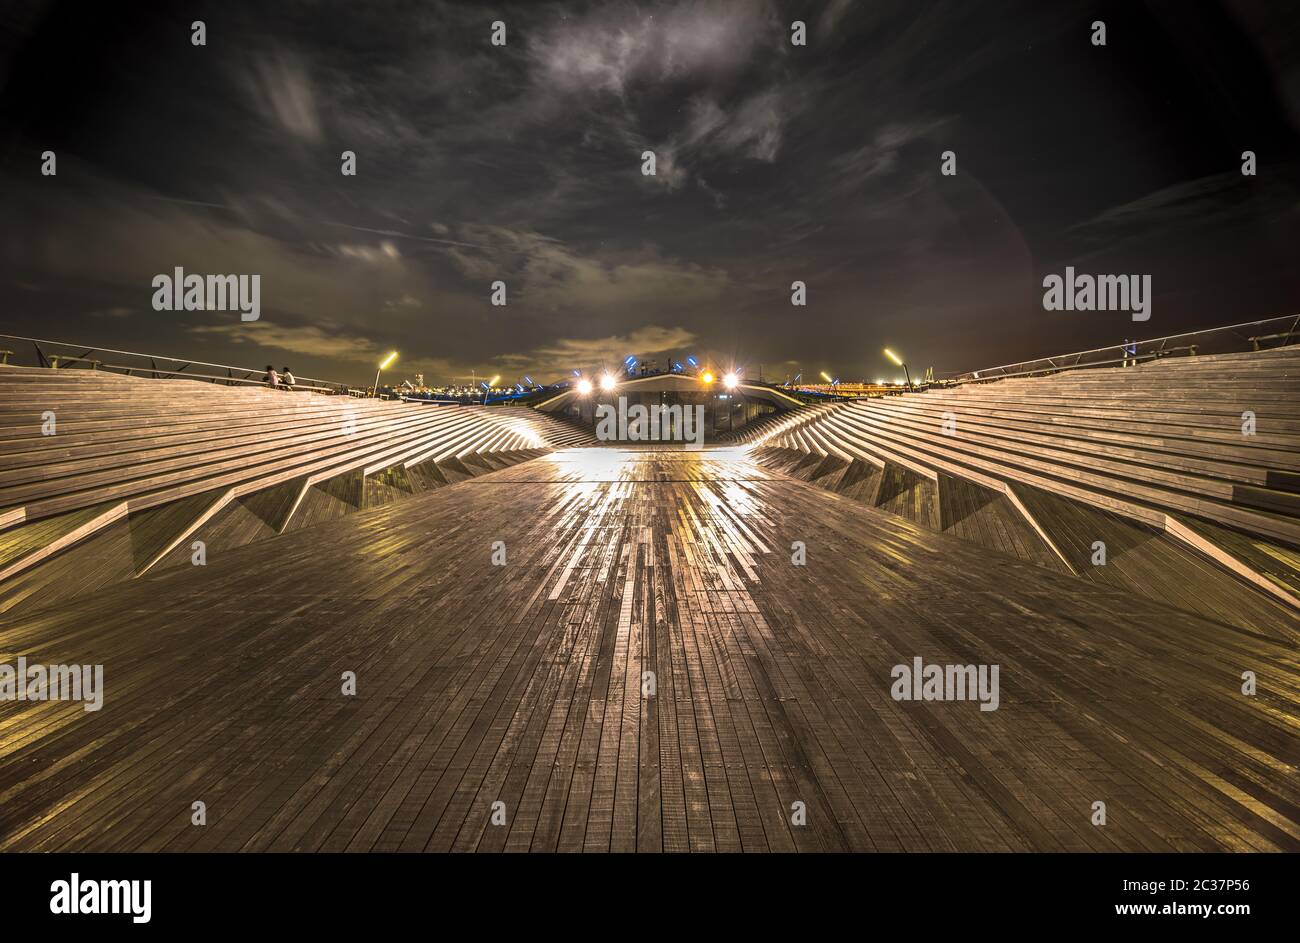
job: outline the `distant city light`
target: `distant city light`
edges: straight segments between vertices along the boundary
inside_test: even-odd
[[[730,390],[734,390],[739,383],[739,379],[735,372],[729,372],[723,378],[723,384],[726,389]]]
[[[593,386],[590,380],[584,378],[579,380],[577,387],[577,392],[582,395],[587,395],[592,392]]]

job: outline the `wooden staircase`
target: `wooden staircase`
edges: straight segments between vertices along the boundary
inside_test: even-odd
[[[534,410],[514,407],[449,407],[214,385],[195,381],[142,379],[83,369],[56,370],[0,366],[0,611],[55,605],[62,599],[257,540],[475,477],[566,446],[594,444],[591,434]]]
[[[751,442],[760,461],[850,497],[1030,561],[1155,598],[1229,623],[1292,639],[1300,638],[1300,406],[1300,346],[1251,353],[1159,360],[1142,366],[1072,371],[1039,378],[1019,378],[822,407],[814,416],[801,409],[760,431]]]

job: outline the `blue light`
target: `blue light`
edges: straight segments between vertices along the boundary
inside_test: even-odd
[[[526,375],[523,379],[529,386],[533,386],[534,382],[531,377]]]
[[[698,363],[696,359],[692,356],[688,356],[687,363],[694,367],[698,367]]]

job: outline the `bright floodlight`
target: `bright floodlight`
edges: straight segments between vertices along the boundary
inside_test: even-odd
[[[823,370],[820,375],[828,383],[833,383],[832,378]]]
[[[613,390],[616,386],[616,382],[613,376],[606,374],[601,377],[601,386],[602,390],[609,391]]]
[[[577,385],[577,392],[582,395],[587,395],[592,392],[593,386],[590,380],[584,378],[580,380]]]
[[[710,372],[706,372],[702,374],[700,378],[704,384],[712,384],[714,381],[714,375]]]
[[[394,362],[398,355],[396,351],[393,351],[387,356],[379,366],[380,371],[386,369]]]
[[[903,366],[903,361],[890,348],[884,349],[884,353],[896,366]]]
[[[738,376],[733,372],[728,372],[723,378],[723,384],[726,389],[730,390],[734,390],[738,384]]]

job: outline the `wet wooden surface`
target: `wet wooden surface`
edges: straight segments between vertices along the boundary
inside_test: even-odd
[[[335,850],[734,851],[803,850],[1299,850],[1300,662],[1294,646],[1004,556],[758,466],[741,451],[644,452],[611,450],[562,451],[428,494],[208,557],[207,567],[182,567],[0,622],[0,662],[104,664],[105,707],[91,714],[75,703],[0,702],[0,850]],[[1000,708],[982,713],[975,702],[893,701],[890,670],[919,656],[927,663],[1000,665]],[[1241,673],[1257,672],[1258,695],[1241,694]],[[357,672],[357,695],[340,694],[345,671]],[[191,825],[192,803],[206,803],[207,825]],[[792,565],[792,541],[806,544],[807,565]],[[1090,824],[1096,801],[1106,802],[1107,825]],[[504,541],[505,566],[492,565],[493,542]],[[792,804],[804,803],[807,824],[792,823]]]

